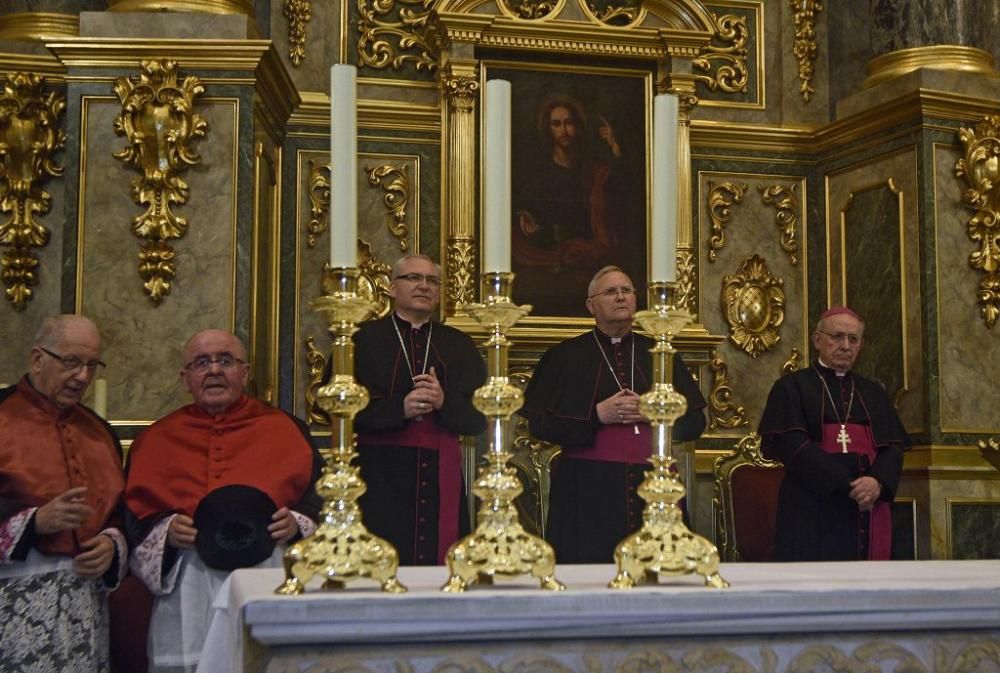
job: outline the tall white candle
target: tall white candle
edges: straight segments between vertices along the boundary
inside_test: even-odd
[[[357,263],[357,180],[356,67],[340,64],[331,68],[331,118],[330,122],[331,162],[331,182],[329,220],[331,254],[330,261],[332,267],[355,267]]]
[[[651,258],[650,281],[676,281],[676,255],[678,204],[678,98],[670,93],[655,96],[654,104],[652,195],[651,238]]]
[[[103,418],[107,418],[107,380],[103,378],[98,378],[94,380],[94,404],[93,411]]]
[[[485,140],[484,152],[483,223],[483,270],[489,272],[510,272],[511,223],[511,83],[504,80],[488,80],[485,86],[485,110],[483,123]]]

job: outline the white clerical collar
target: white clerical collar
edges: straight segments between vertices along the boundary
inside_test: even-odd
[[[834,371],[838,377],[842,377],[846,376],[846,371],[843,372],[835,369],[836,368],[831,367],[822,361],[822,359],[818,357],[817,360],[820,365],[825,368]]]
[[[398,312],[394,312],[394,316],[406,324],[410,325],[411,329],[416,331],[421,329],[423,325],[427,324],[430,320],[429,318],[423,321],[419,322],[411,322],[407,320],[398,314]]]

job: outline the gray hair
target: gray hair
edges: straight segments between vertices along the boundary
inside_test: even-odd
[[[588,297],[594,296],[597,282],[600,278],[610,273],[617,272],[621,273],[628,278],[631,284],[632,280],[624,270],[615,265],[607,265],[598,270],[594,275],[588,285],[588,289],[587,293]]]
[[[428,255],[420,253],[412,253],[400,257],[392,266],[392,279],[400,275],[402,265],[407,261],[411,259],[422,259],[431,262],[434,266],[437,274],[440,278],[442,274],[441,266]]]

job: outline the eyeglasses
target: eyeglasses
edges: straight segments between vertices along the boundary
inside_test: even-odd
[[[98,373],[107,365],[101,360],[84,361],[75,356],[63,356],[58,354],[43,347],[39,346],[40,350],[51,357],[59,361],[63,367],[68,372],[78,372],[85,368],[90,373]]]
[[[602,291],[589,296],[588,298],[592,298],[601,296],[609,298],[614,298],[619,294],[627,298],[635,293],[635,289],[633,287],[625,286],[615,287],[608,288]]]
[[[846,340],[850,345],[856,345],[860,343],[862,339],[861,335],[843,332],[833,333],[827,332],[823,330],[816,330],[819,332],[827,336],[836,342],[842,342]]]
[[[395,280],[405,280],[414,283],[421,283],[425,282],[429,285],[437,287],[441,285],[441,279],[437,276],[414,273],[408,273],[395,276]]]
[[[223,354],[214,357],[206,356],[200,356],[185,365],[186,370],[200,373],[207,372],[212,366],[216,364],[223,370],[229,370],[239,365],[245,364],[244,361],[229,354]]]

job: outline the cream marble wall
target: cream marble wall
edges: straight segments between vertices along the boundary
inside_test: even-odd
[[[173,207],[176,213],[189,219],[187,235],[174,242],[176,271],[170,292],[157,306],[145,295],[137,268],[140,241],[131,231],[131,219],[145,210],[131,200],[130,183],[138,174],[111,155],[127,142],[113,133],[113,119],[121,107],[116,98],[90,98],[83,99],[82,144],[84,148],[80,216],[83,228],[79,261],[79,306],[100,325],[106,341],[109,419],[139,426],[156,419],[189,400],[178,379],[184,342],[196,331],[211,327],[233,329],[235,194],[234,181],[237,103],[234,99],[200,98],[198,111],[210,124],[205,138],[196,146],[202,161],[182,175],[191,188],[188,204]]]
[[[955,162],[961,157],[960,145],[934,144],[933,166],[935,177],[935,204],[934,222],[938,300],[937,305],[937,370],[929,372],[938,379],[940,400],[940,427],[942,432],[965,432],[1000,433],[1000,416],[997,412],[998,386],[992,370],[1000,359],[1000,325],[988,328],[980,316],[976,294],[982,275],[968,265],[968,257],[977,247],[967,234],[967,223],[973,212],[960,203],[965,183],[954,175]]]
[[[747,425],[732,429],[717,428],[706,433],[713,437],[740,437],[756,429],[770,388],[782,374],[782,365],[789,358],[792,348],[798,348],[800,364],[806,364],[808,330],[806,323],[808,261],[806,257],[806,183],[802,177],[764,174],[701,172],[697,175],[699,218],[699,318],[712,334],[725,335],[728,339],[718,346],[717,353],[727,362],[730,385],[734,393],[732,404],[745,406]],[[777,329],[780,340],[770,349],[753,358],[728,338],[731,332],[725,313],[721,292],[725,276],[740,273],[745,261],[754,254],[764,259],[770,274],[784,281],[782,288],[785,297],[783,322]],[[718,185],[726,182],[736,183],[747,186],[742,202],[735,202],[730,206],[731,220],[723,226],[725,241],[714,262],[708,259],[708,247],[712,232],[708,201],[712,183]],[[775,220],[776,208],[763,202],[761,190],[776,185],[793,187],[798,217],[795,227],[798,263],[793,265],[789,256],[780,246],[780,230]],[[706,392],[711,389],[713,373],[706,367],[703,372]]]

